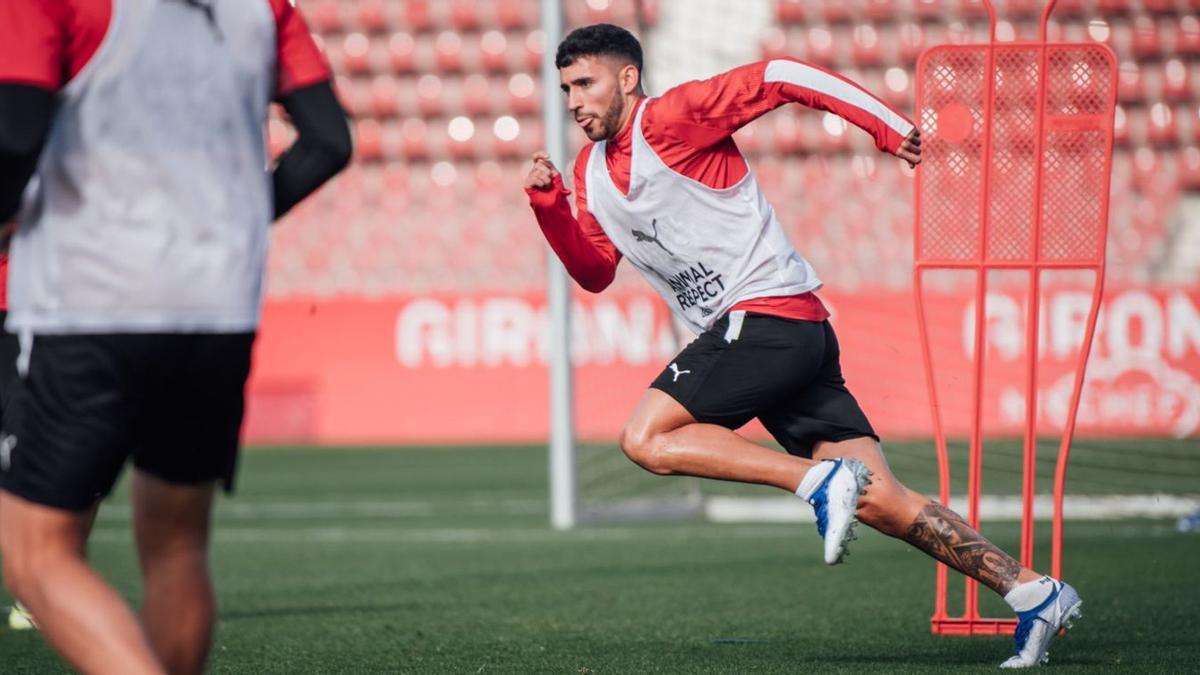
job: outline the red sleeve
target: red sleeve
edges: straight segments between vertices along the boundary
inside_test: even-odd
[[[572,213],[567,197],[570,193],[563,183],[561,176],[556,176],[550,189],[542,190],[527,188],[531,206],[546,239],[569,273],[581,287],[590,292],[597,293],[608,287],[613,281],[621,255],[594,217],[587,209],[584,171],[593,145],[589,144],[580,153],[575,164],[574,174],[578,219]]]
[[[278,63],[277,97],[282,97],[298,89],[331,79],[332,73],[328,63],[313,39],[305,21],[299,10],[294,6],[291,0],[271,0],[276,19],[277,33]]]
[[[0,82],[31,85],[55,91],[63,85],[67,71],[68,25],[65,3],[57,0],[34,2],[5,0],[0,3]]]
[[[661,133],[697,148],[707,148],[725,139],[738,129],[768,112],[788,103],[799,103],[808,107],[833,113],[872,134],[880,151],[895,152],[914,127],[912,122],[854,83],[830,71],[792,59],[776,59],[743,66],[703,81],[689,82],[668,90],[654,105],[655,120]]]

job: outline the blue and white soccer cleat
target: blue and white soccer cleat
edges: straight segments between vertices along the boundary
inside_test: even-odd
[[[821,483],[807,496],[806,501],[813,506],[816,515],[818,533],[824,538],[824,558],[826,563],[831,565],[840,563],[848,554],[846,548],[849,542],[857,538],[854,533],[858,497],[870,482],[870,472],[864,464],[858,460],[846,458],[827,461],[833,465]]]
[[[1054,585],[1054,590],[1046,600],[1032,610],[1017,613],[1019,621],[1015,634],[1015,654],[1000,665],[1001,668],[1026,668],[1046,663],[1049,659],[1049,644],[1062,628],[1071,628],[1074,621],[1082,616],[1081,610],[1082,600],[1071,586],[1056,580],[1051,580]]]

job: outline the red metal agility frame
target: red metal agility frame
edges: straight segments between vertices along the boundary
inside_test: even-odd
[[[991,28],[987,45],[936,46],[922,54],[918,64],[917,108],[925,155],[916,177],[914,291],[937,449],[941,503],[950,503],[950,474],[945,433],[939,405],[923,296],[923,275],[928,269],[975,271],[974,344],[966,519],[978,529],[982,466],[986,299],[989,271],[1028,271],[1030,288],[1025,340],[1025,419],[1020,560],[1033,568],[1040,281],[1044,270],[1086,270],[1094,273],[1092,299],[1056,465],[1053,498],[1051,575],[1062,576],[1063,497],[1066,471],[1087,360],[1095,330],[1103,286],[1117,73],[1115,54],[1104,44],[1047,43],[1047,25],[1056,0],[1050,0],[1042,12],[1038,42],[996,43],[996,13],[990,0],[984,0]],[[966,579],[964,614],[951,617],[947,610],[947,566],[938,563],[932,631],[937,634],[990,635],[1013,633],[1016,619],[987,619],[979,614],[977,582]]]

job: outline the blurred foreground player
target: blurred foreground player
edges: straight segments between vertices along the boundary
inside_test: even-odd
[[[587,290],[598,293],[612,283],[619,260],[628,258],[680,318],[700,334],[653,382],[622,431],[621,447],[631,459],[651,472],[772,485],[795,493],[814,506],[828,564],[841,562],[856,517],[885,534],[902,539],[1001,594],[1020,616],[1015,653],[1003,667],[1028,667],[1044,662],[1052,636],[1078,614],[1081,602],[1072,587],[1023,567],[944,506],[906,488],[891,474],[874,430],[841,376],[839,344],[816,292],[823,284],[790,242],[731,136],[737,129],[789,102],[831,112],[871,134],[878,148],[916,165],[920,160],[920,135],[912,123],[855,84],[835,74],[789,58],[746,65],[702,82],[690,82],[648,99],[641,86],[642,50],[634,35],[616,26],[596,25],[573,31],[558,48],[556,59],[568,108],[591,142],[579,154],[573,171],[578,216],[572,214],[561,176],[544,153],[537,154],[525,185],[542,231],[574,279]],[[733,431],[757,417],[789,454],[779,453],[746,440]]]
[[[0,541],[6,585],[34,616],[48,640],[76,669],[90,673],[200,673],[209,649],[216,606],[206,560],[214,486],[232,487],[251,349],[258,324],[269,224],[347,164],[352,148],[345,114],[331,89],[329,69],[289,0],[44,0],[0,3],[0,223],[20,210],[11,248],[8,329],[20,336],[19,379],[4,418],[5,451],[0,457]],[[131,457],[135,535],[144,583],[141,621],[84,559],[90,513]],[[269,173],[264,126],[271,99],[280,99],[297,128],[298,140]],[[35,183],[21,200],[31,174]]]
[[[17,379],[16,361],[19,353],[19,343],[16,336],[3,329],[3,323],[7,316],[6,284],[7,279],[8,256],[7,251],[12,232],[12,223],[0,225],[0,429],[3,428],[3,411],[7,406]],[[15,601],[7,614],[7,627],[13,630],[28,630],[36,627],[26,609]],[[0,433],[0,452],[3,452],[4,437]]]

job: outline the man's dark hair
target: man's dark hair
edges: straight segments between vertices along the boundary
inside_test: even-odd
[[[643,69],[643,52],[639,42],[635,36],[623,28],[610,24],[596,24],[576,29],[571,32],[558,47],[556,54],[556,67],[561,69],[572,64],[581,57],[594,56],[614,56],[627,61],[638,68],[640,73]]]

